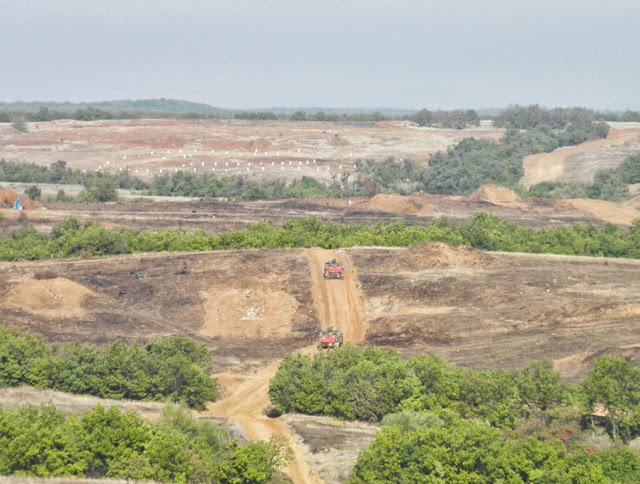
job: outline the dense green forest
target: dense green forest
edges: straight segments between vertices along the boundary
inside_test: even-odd
[[[81,224],[74,218],[70,218],[54,228],[50,234],[40,233],[27,223],[7,236],[0,237],[0,259],[9,261],[98,256],[146,252],[198,251],[257,248],[287,248],[313,246],[328,248],[363,246],[385,246],[406,247],[428,241],[444,242],[456,246],[462,244],[484,250],[497,251],[640,258],[640,219],[626,231],[609,224],[600,229],[591,224],[576,223],[570,227],[563,227],[536,229],[521,226],[480,211],[465,222],[455,225],[444,219],[434,220],[423,226],[407,226],[401,221],[395,221],[387,224],[380,222],[372,226],[360,225],[343,225],[314,218],[291,220],[277,228],[265,222],[247,224],[247,229],[210,235],[200,231],[190,234],[175,230],[159,231],[135,231],[127,229],[108,229],[90,220]]]
[[[218,383],[209,377],[211,370],[211,358],[205,346],[194,342],[180,335],[161,339],[152,339],[142,346],[133,343],[127,344],[117,341],[102,348],[72,343],[61,345],[47,345],[40,335],[27,333],[16,330],[8,331],[0,326],[0,387],[28,385],[73,393],[88,394],[105,398],[180,402],[197,409],[203,409],[209,401],[215,400],[218,394]]]
[[[274,443],[252,443],[241,445],[231,439],[227,431],[213,423],[195,420],[185,411],[168,406],[159,420],[151,422],[143,420],[135,411],[123,412],[114,406],[106,409],[99,405],[81,415],[63,413],[48,405],[39,410],[32,407],[13,409],[0,409],[0,475],[15,475],[45,477],[60,476],[120,479],[184,483],[250,483],[287,482],[276,469],[286,455],[281,446]]]
[[[513,438],[506,433],[478,421],[462,419],[447,412],[416,414],[406,412],[399,416],[410,422],[410,426],[392,424],[378,433],[372,444],[360,454],[355,468],[347,482],[351,484],[392,482],[397,483],[487,484],[500,483],[523,484],[607,484],[622,483],[631,484],[640,482],[640,454],[623,447],[615,447],[599,451],[591,447],[565,444],[560,438],[541,438],[536,436],[521,438]]]
[[[422,354],[404,360],[393,350],[347,346],[340,349],[312,356],[287,355],[270,385],[270,397],[278,412],[292,412],[378,422],[387,427],[361,455],[349,482],[580,482],[634,482],[640,475],[640,455],[621,446],[602,452],[580,444],[582,437],[600,429],[617,442],[626,442],[640,435],[640,370],[624,359],[604,356],[595,359],[595,367],[579,385],[562,384],[550,361],[533,362],[519,371],[479,371],[452,365],[435,356]]]

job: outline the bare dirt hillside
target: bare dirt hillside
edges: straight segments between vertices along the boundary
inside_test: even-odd
[[[628,155],[636,153],[640,150],[640,129],[611,129],[607,138],[587,142],[574,146],[559,148],[550,153],[542,153],[526,157],[523,161],[524,176],[519,182],[526,187],[545,181],[573,181],[592,182],[595,174],[598,170],[606,168],[614,168],[620,165]]]
[[[541,255],[483,253],[475,250],[459,248],[460,257],[451,248],[425,244],[422,249],[353,249],[350,254],[359,271],[359,277],[366,302],[367,343],[393,347],[406,354],[425,351],[439,355],[455,363],[480,369],[497,368],[519,368],[532,361],[543,359],[553,359],[564,378],[573,381],[584,376],[592,364],[593,358],[601,354],[617,354],[640,361],[640,350],[634,346],[640,339],[640,306],[637,295],[640,288],[636,273],[640,268],[640,261]]]
[[[66,160],[71,167],[89,171],[98,170],[114,172],[123,169],[142,177],[181,170],[198,173],[239,174],[271,178],[298,178],[303,175],[331,181],[331,174],[352,171],[356,159],[383,159],[389,156],[424,161],[434,152],[443,150],[467,137],[498,140],[503,131],[488,126],[459,130],[421,128],[405,122],[361,123],[218,120],[124,120],[119,121],[58,121],[43,123],[29,123],[29,133],[20,133],[6,124],[0,124],[0,158],[21,160],[47,165],[60,160]]]

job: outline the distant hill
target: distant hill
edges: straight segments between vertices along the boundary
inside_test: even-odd
[[[159,98],[161,99],[123,100],[81,103],[63,102],[43,102],[39,101],[27,102],[20,101],[8,103],[0,102],[0,109],[27,112],[38,112],[40,108],[45,107],[53,111],[68,112],[89,108],[98,109],[112,113],[129,112],[170,113],[180,114],[191,113],[206,115],[218,115],[231,114],[236,111],[211,106],[207,104],[180,100]]]

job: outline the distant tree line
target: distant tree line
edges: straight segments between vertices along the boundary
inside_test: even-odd
[[[128,481],[154,481],[172,483],[252,483],[287,482],[277,468],[283,461],[283,447],[274,443],[252,443],[241,445],[232,439],[226,430],[210,422],[197,420],[184,410],[168,407],[159,419],[151,422],[143,419],[134,411],[123,412],[116,407],[105,408],[99,405],[81,415],[63,413],[52,406],[9,409],[0,408],[0,475],[48,477],[86,477],[96,479],[120,479]]]
[[[463,110],[443,111],[445,110],[430,111],[425,108],[412,115],[407,116],[406,119],[416,123],[421,126],[426,126],[443,128],[448,129],[463,129],[472,126],[479,126],[480,122],[480,118],[478,114],[475,110]]]
[[[547,109],[538,105],[521,106],[516,104],[510,106],[494,118],[494,126],[521,130],[535,128],[543,125],[553,129],[563,129],[572,124],[579,124],[593,122],[595,119],[595,112],[580,107]]]
[[[201,410],[218,396],[218,382],[209,377],[211,370],[211,358],[205,346],[181,336],[150,340],[143,346],[116,341],[100,349],[90,346],[72,343],[61,345],[47,345],[41,336],[14,330],[10,331],[0,327],[0,387],[28,385],[73,393],[87,394],[106,398],[179,402]]]
[[[322,111],[310,113],[301,110],[290,114],[282,113],[277,114],[270,111],[233,111],[229,110],[211,112],[201,111],[188,111],[124,110],[116,111],[103,109],[96,107],[88,107],[71,110],[56,110],[43,106],[36,111],[8,109],[0,109],[0,123],[11,123],[14,128],[22,132],[28,132],[26,122],[46,122],[71,119],[82,121],[141,119],[180,119],[209,120],[223,119],[256,120],[305,121],[336,122],[372,122],[403,119],[400,115],[384,114],[377,112],[369,113],[365,112],[343,113],[326,113]]]
[[[640,258],[640,220],[636,220],[628,230],[621,230],[611,223],[600,229],[591,224],[576,223],[572,226],[547,229],[534,229],[520,226],[483,212],[479,212],[466,221],[455,225],[444,219],[435,220],[424,226],[407,226],[400,221],[372,225],[343,225],[314,218],[290,220],[277,228],[265,222],[248,224],[244,230],[208,235],[201,231],[191,234],[175,230],[159,231],[134,231],[127,229],[107,229],[90,220],[82,224],[70,217],[47,234],[39,233],[32,225],[24,224],[7,236],[0,237],[0,260],[10,261],[99,256],[146,252],[198,251],[255,248],[288,248],[310,246],[329,248],[361,246],[386,246],[405,247],[428,241],[444,242],[453,245],[465,244],[482,250],[610,257]]]

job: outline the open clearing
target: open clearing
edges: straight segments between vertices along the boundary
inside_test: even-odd
[[[502,130],[487,125],[461,130],[418,127],[403,121],[367,123],[215,120],[129,120],[125,121],[60,121],[28,124],[29,133],[18,132],[8,124],[0,124],[0,158],[25,161],[45,165],[64,159],[70,167],[90,171],[100,168],[106,171],[128,170],[142,178],[179,169],[199,173],[205,172],[228,175],[238,174],[270,178],[298,178],[303,175],[331,181],[331,174],[352,171],[356,159],[383,159],[391,155],[401,160],[406,157],[419,162],[426,161],[430,155],[469,137],[497,140],[502,136]]]

